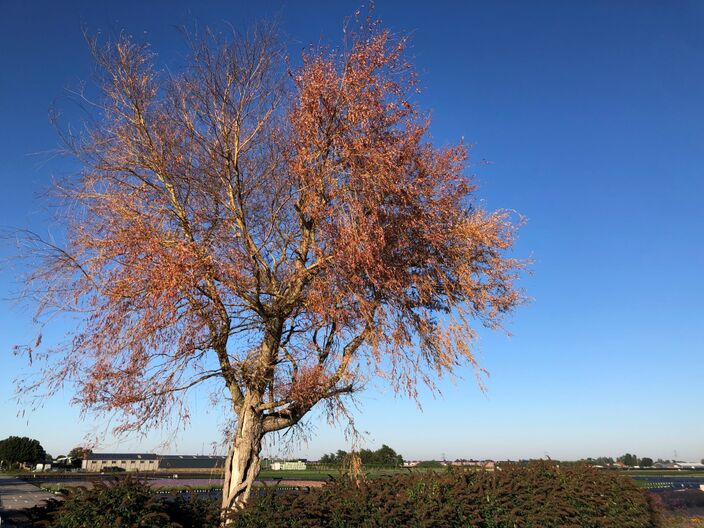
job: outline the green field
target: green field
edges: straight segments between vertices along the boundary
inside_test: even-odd
[[[276,471],[267,469],[261,471],[258,478],[263,479],[312,480],[329,480],[331,477],[335,479],[340,478],[342,474],[339,469],[334,469],[320,470],[316,469],[296,470],[280,470]],[[411,469],[409,468],[376,468],[364,469],[363,467],[362,473],[370,478],[375,478],[413,471],[428,471],[428,468]]]

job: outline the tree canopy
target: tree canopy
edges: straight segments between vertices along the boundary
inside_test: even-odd
[[[32,464],[42,462],[46,459],[47,455],[45,451],[38,440],[25,437],[10,436],[0,442],[0,460],[7,462],[11,464],[22,463]]]
[[[342,465],[351,454],[357,454],[360,458],[362,464],[367,465],[397,467],[403,465],[403,459],[402,455],[396,453],[394,449],[384,444],[383,443],[382,447],[374,451],[367,449],[362,449],[355,453],[349,453],[343,450],[339,450],[335,453],[325,454],[320,459],[321,464]]]
[[[652,458],[648,457],[644,457],[640,459],[639,464],[642,467],[652,467],[654,462]]]
[[[92,450],[88,448],[80,446],[73,447],[70,452],[66,455],[72,459],[83,459],[88,455],[92,453]]]
[[[622,463],[626,466],[632,467],[638,465],[638,458],[635,454],[626,453],[618,458],[618,461]]]
[[[181,69],[163,68],[148,45],[125,36],[111,43],[90,42],[98,68],[99,97],[90,104],[94,116],[79,135],[65,134],[66,145],[83,169],[56,187],[67,240],[60,246],[30,235],[27,241],[39,257],[27,282],[39,299],[40,316],[56,311],[79,314],[76,331],[50,354],[50,363],[38,384],[52,392],[72,382],[82,409],[118,415],[117,432],[142,431],[174,417],[181,423],[189,418],[187,391],[205,384],[233,418],[223,505],[243,504],[259,469],[262,436],[296,426],[318,402],[334,417],[349,417],[346,400],[374,376],[385,378],[394,389],[416,398],[419,382],[435,389],[437,379],[467,365],[479,369],[472,350],[477,324],[494,329],[523,299],[515,283],[524,262],[510,256],[516,228],[510,212],[485,210],[474,196],[476,186],[466,173],[469,149],[463,144],[436,147],[430,139],[430,119],[416,104],[417,79],[404,53],[406,43],[371,20],[361,20],[340,50],[311,46],[297,66],[291,66],[273,32],[265,27],[228,37],[210,32],[188,38],[190,52]]]

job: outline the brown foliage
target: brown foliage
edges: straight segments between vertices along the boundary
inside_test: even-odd
[[[233,526],[239,528],[267,527],[332,528],[372,527],[379,528],[402,527],[549,528],[656,528],[661,526],[661,518],[649,493],[637,488],[632,480],[612,472],[577,465],[560,467],[548,462],[537,462],[525,465],[501,464],[501,470],[489,471],[475,469],[406,474],[360,482],[345,480],[327,484],[302,495],[272,493],[255,500],[234,517]]]

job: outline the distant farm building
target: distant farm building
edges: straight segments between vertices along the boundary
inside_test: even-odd
[[[678,469],[682,469],[697,470],[704,469],[704,464],[697,462],[675,461],[674,466]]]
[[[704,470],[704,464],[697,462],[673,461],[669,461],[665,462],[657,462],[653,464],[652,468],[654,469],[681,470]]]
[[[82,469],[91,472],[98,472],[109,471],[119,469],[126,471],[153,471],[158,469],[158,457],[156,454],[146,453],[139,454],[139,453],[122,454],[112,453],[92,453],[82,460]]]
[[[151,453],[90,453],[82,462],[82,470],[92,472],[100,472],[120,470],[136,472],[155,471],[160,470],[172,472],[221,471],[224,466],[224,457],[220,456],[186,455],[159,455]]]
[[[468,467],[473,467],[493,470],[495,467],[495,462],[491,460],[474,460],[458,459],[448,464],[453,466]]]
[[[186,471],[213,470],[223,470],[225,458],[221,456],[195,455],[164,455],[159,457],[159,469],[166,470],[177,470],[182,472]]]
[[[307,468],[306,464],[302,461],[286,461],[282,462],[275,462],[271,464],[271,470],[277,471],[282,470],[286,471],[289,470],[304,470]]]

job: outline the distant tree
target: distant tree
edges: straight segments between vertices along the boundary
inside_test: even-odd
[[[598,457],[594,459],[587,459],[588,462],[595,465],[605,466],[606,467],[610,466],[614,464],[614,459],[611,457]]]
[[[395,452],[395,450],[388,446],[383,444],[381,448],[374,451],[367,449],[361,449],[358,454],[363,465],[369,465],[397,467],[403,464],[403,457]],[[337,465],[343,464],[351,454],[343,450],[338,450],[337,453],[332,453],[324,455],[319,459],[322,464]]]
[[[38,440],[22,437],[11,436],[0,442],[0,460],[4,461],[10,464],[24,463],[33,464],[45,461],[47,456],[45,451]]]
[[[376,455],[377,463],[381,465],[398,467],[403,464],[403,457],[395,452],[395,450],[384,444],[383,444],[381,448],[376,451]]]
[[[164,426],[165,418],[187,418],[190,389],[204,384],[233,418],[225,467],[222,506],[226,511],[244,506],[259,472],[264,435],[293,428],[319,403],[335,417],[349,417],[345,400],[373,377],[390,380],[391,388],[415,398],[419,382],[437,388],[436,379],[465,366],[478,368],[473,352],[478,325],[496,330],[524,298],[515,283],[525,264],[511,255],[516,229],[511,212],[484,210],[467,173],[468,151],[465,145],[434,146],[429,135],[430,116],[416,106],[417,77],[405,55],[405,42],[370,20],[361,20],[338,53],[326,48],[310,48],[293,72],[273,32],[263,29],[230,39],[212,33],[193,39],[183,69],[163,68],[149,47],[125,36],[104,47],[91,40],[99,85],[90,107],[95,113],[77,136],[63,136],[82,169],[55,188],[65,240],[58,244],[29,233],[24,243],[35,250],[35,270],[27,279],[27,295],[40,298],[38,318],[58,312],[78,314],[75,332],[52,355],[36,385],[54,392],[71,383],[84,409],[117,415],[117,433]]]
[[[637,456],[629,453],[627,453],[618,458],[618,460],[626,466],[631,467],[637,466],[638,464],[638,460]]]
[[[342,464],[349,455],[350,454],[343,450],[339,450],[336,452],[323,455],[320,459],[320,463],[331,465],[338,465]]]
[[[652,467],[654,462],[653,462],[652,458],[646,457],[640,459],[639,464],[642,467]]]
[[[88,455],[92,453],[92,450],[81,446],[77,446],[70,450],[67,456],[73,459],[84,459]]]
[[[76,446],[69,452],[67,456],[71,459],[71,463],[72,467],[77,468],[81,468],[82,460],[92,453],[91,449],[80,446]]]

